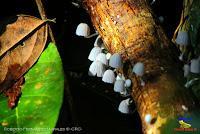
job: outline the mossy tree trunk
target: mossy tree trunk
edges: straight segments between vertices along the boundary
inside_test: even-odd
[[[195,114],[197,109],[197,103],[195,102],[193,94],[187,89],[185,89],[182,68],[181,64],[178,60],[177,52],[164,33],[162,29],[156,21],[146,0],[84,0],[84,5],[91,17],[92,23],[101,36],[110,53],[119,53],[122,55],[124,63],[123,73],[133,81],[132,90],[132,96],[137,107],[137,109],[141,118],[143,128],[143,132],[149,134],[154,134],[174,132],[174,127],[179,127],[178,121],[178,117],[182,116]],[[145,82],[145,86],[141,86],[140,78],[136,76],[132,73],[132,66],[137,62],[143,62],[145,66],[145,73],[142,78]],[[146,123],[144,119],[146,114],[151,114],[152,120],[150,124]],[[182,109],[183,106],[187,107],[189,111]]]

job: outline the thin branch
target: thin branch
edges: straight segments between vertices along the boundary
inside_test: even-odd
[[[47,18],[44,8],[43,4],[41,0],[35,0],[36,3],[41,17],[43,19],[41,20],[46,20]],[[56,43],[52,30],[50,26],[48,26],[49,32],[50,37],[53,43],[56,44]]]

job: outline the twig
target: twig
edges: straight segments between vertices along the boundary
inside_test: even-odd
[[[69,105],[69,109],[72,115],[72,118],[73,122],[77,122],[76,116],[75,115],[75,111],[73,105],[73,100],[70,90],[68,86],[69,86],[67,82],[66,81],[65,79],[65,85],[64,85],[67,98]],[[41,0],[35,0],[36,3],[41,17],[43,21],[44,20],[48,20],[45,12],[44,7]],[[56,44],[54,36],[52,30],[50,26],[48,26],[49,30],[49,34],[52,41],[52,42]],[[54,21],[53,19],[52,21]]]
[[[35,0],[36,3],[41,17],[43,19],[41,20],[46,20],[47,18],[44,8],[44,7],[41,0]],[[50,37],[53,43],[56,44],[56,43],[52,30],[50,26],[48,26],[49,32]]]

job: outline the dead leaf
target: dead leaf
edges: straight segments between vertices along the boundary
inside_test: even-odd
[[[0,37],[0,50],[1,55],[0,64],[0,92],[4,92],[9,98],[9,103],[11,100],[12,104],[15,104],[13,98],[15,98],[16,99],[19,94],[14,94],[17,96],[10,96],[9,92],[13,92],[13,89],[16,88],[16,83],[20,83],[19,81],[23,76],[29,69],[37,60],[42,52],[45,46],[47,39],[47,25],[44,21],[31,16],[19,16],[16,22],[13,22],[13,24],[8,24],[5,31]],[[10,35],[7,33],[11,33],[10,29],[11,30],[16,30]],[[18,84],[17,88],[19,92],[20,90],[20,86]],[[9,47],[7,45],[6,47],[6,42],[8,43]],[[13,107],[15,105],[8,105]],[[18,30],[20,29],[26,29],[24,30]],[[19,34],[19,37],[17,37],[17,34]],[[23,28],[21,27],[26,26]],[[21,31],[23,32],[18,32]],[[12,40],[15,39],[17,40]]]
[[[15,107],[18,99],[21,94],[21,87],[24,81],[24,77],[21,77],[17,82],[12,85],[12,87],[8,88],[10,89],[6,91],[5,90],[4,95],[8,97],[8,106],[11,108]]]
[[[10,24],[8,24],[5,28],[5,30],[2,35],[1,33],[0,40],[0,56],[4,54],[7,51],[14,46],[20,41],[26,37],[28,35],[35,30],[40,26],[46,22],[47,21],[42,20],[32,16],[24,15],[19,15],[18,17],[17,15],[17,20],[14,22]]]

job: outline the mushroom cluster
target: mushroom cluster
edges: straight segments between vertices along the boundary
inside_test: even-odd
[[[122,97],[129,97],[130,95],[131,90],[130,90],[132,83],[131,79],[126,79],[124,75],[118,72],[117,70],[123,68],[123,64],[122,57],[119,53],[115,53],[113,54],[109,53],[104,44],[99,34],[94,42],[94,46],[90,52],[88,58],[92,62],[89,68],[88,74],[89,76],[93,76],[102,77],[102,81],[106,83],[113,84],[114,84],[114,92],[120,93]],[[76,31],[76,35],[78,36],[82,36],[86,38],[90,37],[90,29],[88,25],[84,23],[80,23],[77,27]],[[121,101],[119,105],[118,110],[122,113],[126,114],[131,113],[130,111],[131,98],[127,98],[127,99]],[[134,66],[133,71],[136,75],[141,76],[144,74],[144,66],[142,63],[138,63]]]
[[[114,92],[120,93],[123,97],[131,96],[130,95],[131,79],[126,79],[123,74],[119,73],[117,75],[117,71],[115,70],[123,68],[123,63],[121,55],[118,53],[111,54],[106,50],[107,51],[102,51],[106,48],[105,47],[99,35],[95,41],[94,46],[94,47],[91,51],[88,58],[89,60],[93,61],[89,68],[89,74],[93,74],[90,76],[93,76],[102,77],[102,81],[106,83],[113,84],[114,84]],[[127,100],[122,100],[120,104],[119,105],[118,110],[122,113],[126,114],[130,113],[129,107],[130,103],[129,104]]]

